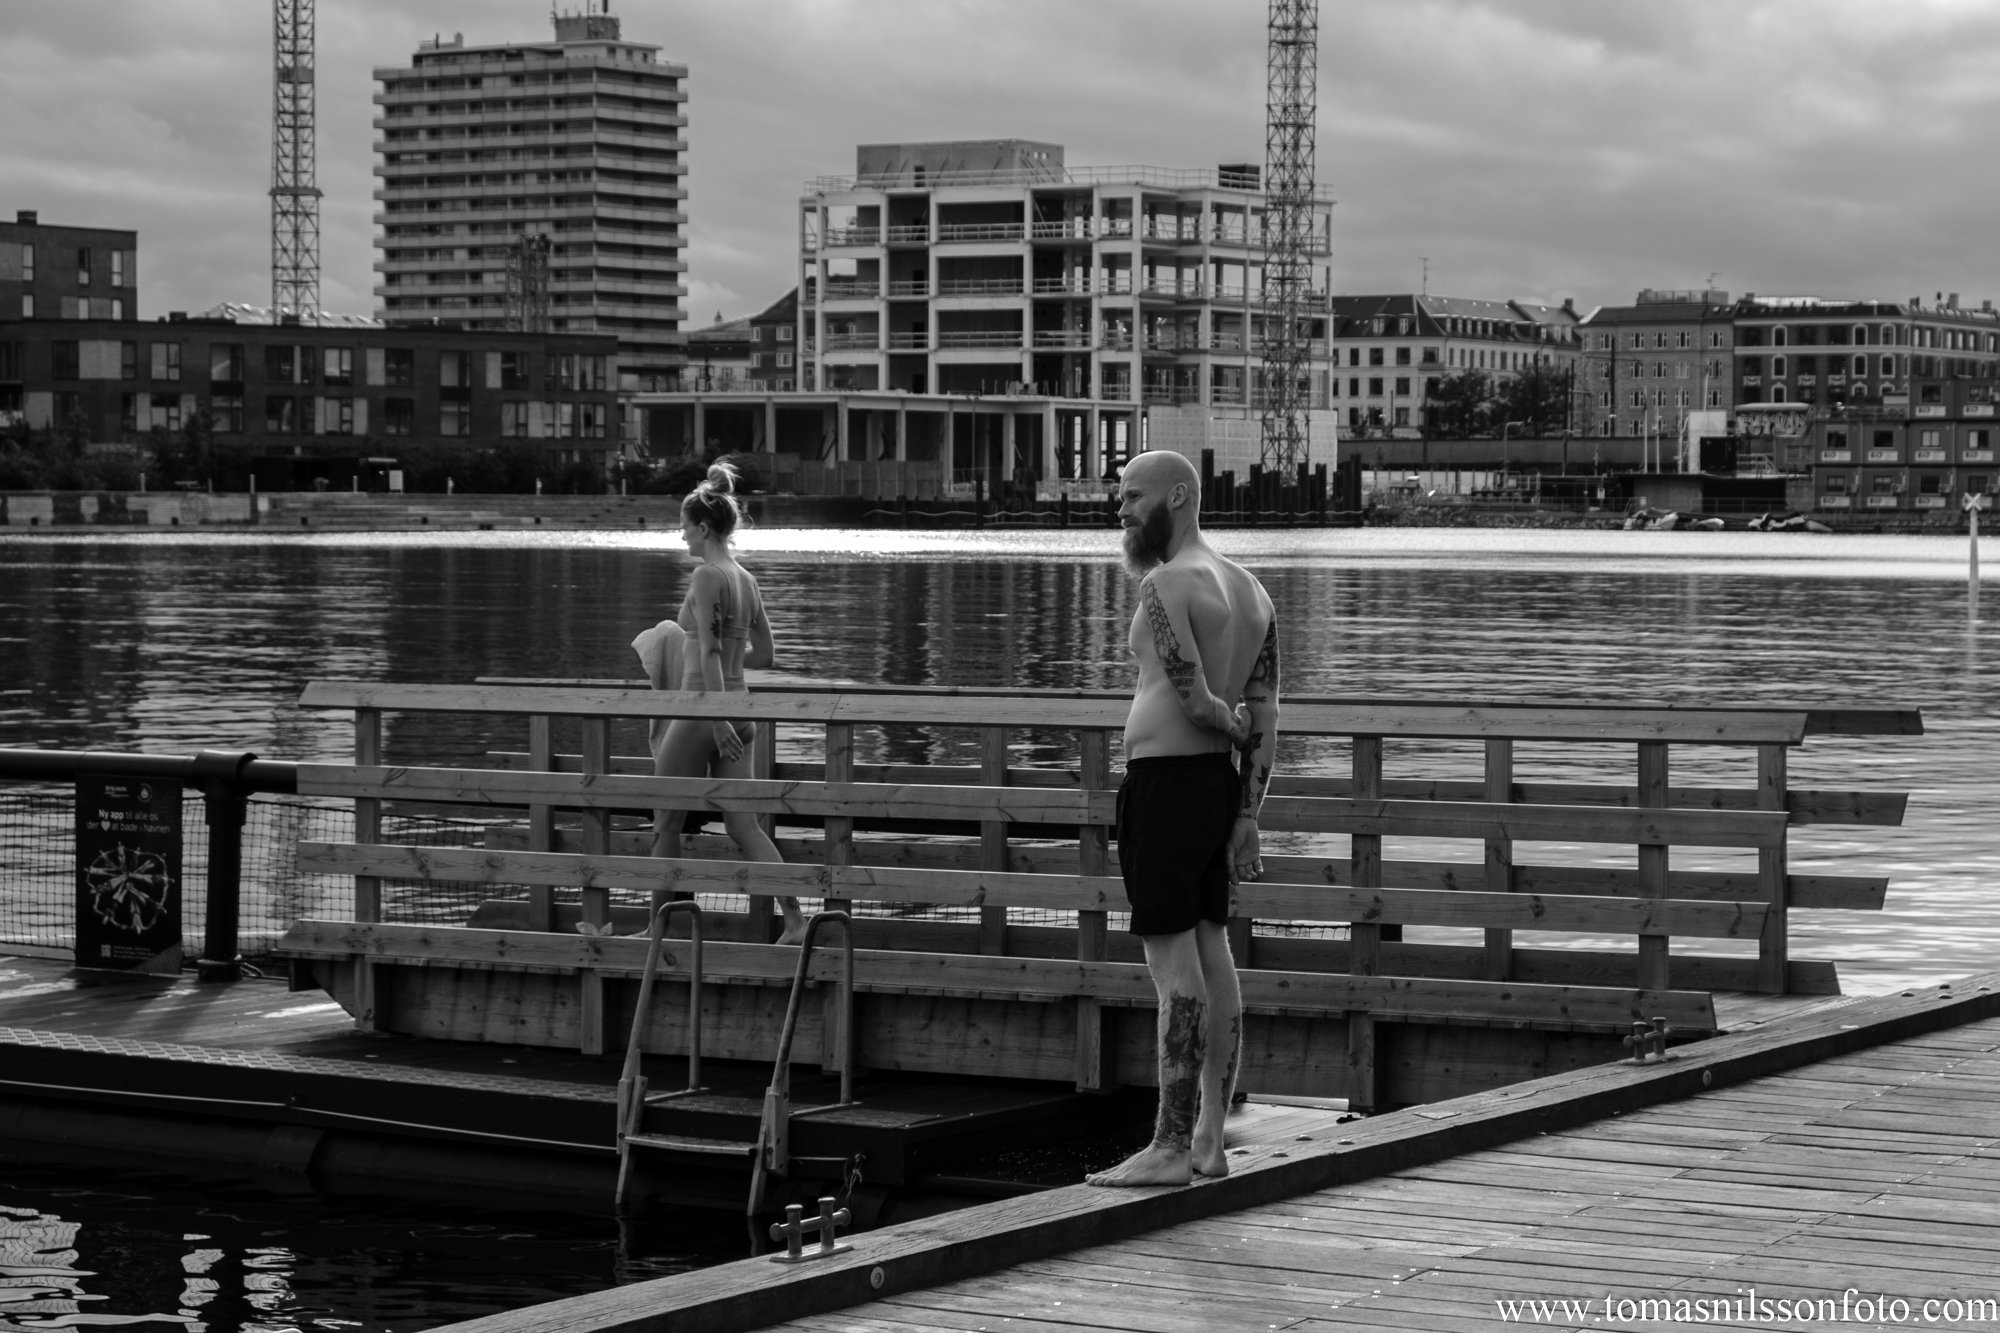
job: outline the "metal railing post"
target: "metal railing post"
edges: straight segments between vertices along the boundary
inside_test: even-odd
[[[193,755],[188,778],[202,790],[209,838],[203,955],[196,963],[197,976],[201,982],[231,982],[241,978],[243,970],[238,948],[239,940],[242,856],[241,839],[246,820],[248,790],[243,771],[256,757],[253,752],[204,749]]]

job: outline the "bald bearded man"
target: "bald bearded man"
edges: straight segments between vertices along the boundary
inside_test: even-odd
[[[1130,642],[1140,670],[1123,742],[1128,771],[1119,791],[1117,836],[1123,879],[1158,997],[1159,1106],[1152,1143],[1123,1164],[1086,1178],[1095,1186],[1188,1184],[1194,1174],[1227,1174],[1223,1127],[1233,1093],[1241,1047],[1242,1001],[1225,931],[1232,884],[1262,873],[1257,815],[1269,784],[1278,725],[1279,641],[1272,601],[1254,575],[1210,548],[1199,528],[1200,481],[1188,459],[1172,452],[1147,452],[1126,465],[1118,492],[1128,567],[1142,582]]]

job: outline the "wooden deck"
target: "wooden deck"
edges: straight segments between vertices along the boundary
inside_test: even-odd
[[[1664,1063],[1588,1069],[1232,1152],[1232,1176],[1179,1189],[1104,1191],[1081,1186],[854,1237],[852,1251],[792,1268],[757,1259],[455,1325],[452,1333],[777,1329],[828,1333],[920,1333],[923,1329],[1071,1333],[1076,1329],[1201,1330],[1227,1328],[1484,1330],[1509,1322],[1559,1329],[1672,1328],[1992,1327],[2000,1315],[2000,1212],[1992,1200],[2000,1135],[2000,973],[1938,988],[1856,1000],[1686,1047]],[[1808,1318],[1779,1319],[1779,1301],[1813,1301]],[[1501,1301],[1578,1302],[1573,1308],[1505,1309]],[[1906,1301],[1880,1315],[1859,1302]]]

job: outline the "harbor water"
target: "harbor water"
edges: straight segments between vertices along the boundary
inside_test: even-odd
[[[1889,875],[1885,911],[1794,913],[1793,956],[1837,959],[1848,992],[1905,989],[1995,967],[2000,926],[1985,900],[2000,854],[1989,779],[2000,726],[2000,625],[1968,616],[1964,537],[1424,529],[1262,530],[1219,532],[1215,544],[1258,571],[1280,608],[1285,692],[1355,696],[1921,708],[1923,737],[1812,738],[1791,765],[1794,786],[1909,790],[1902,828],[1800,827],[1792,840],[1793,871]],[[300,686],[314,678],[463,683],[480,677],[639,678],[630,638],[675,610],[689,567],[670,534],[551,532],[286,536],[182,532],[124,536],[0,535],[0,745],[177,753],[212,745],[273,758],[346,758],[349,720],[296,708]],[[764,587],[781,657],[752,687],[798,682],[1125,689],[1134,592],[1110,530],[898,531],[747,531],[739,546]],[[312,1248],[345,1245],[310,1226],[312,1204],[288,1221],[235,1199],[211,1206],[258,1216],[256,1237],[197,1221],[156,1227],[145,1241],[101,1193],[0,1165],[0,1300],[18,1287],[7,1266],[84,1269],[68,1318],[0,1306],[0,1328],[153,1319],[215,1329],[420,1327],[342,1300],[361,1279]],[[549,1271],[539,1292],[496,1278],[490,1307],[468,1296],[455,1318],[604,1285],[659,1266],[708,1261],[670,1245],[638,1251],[593,1233],[545,1244],[593,1256],[584,1264],[535,1264],[496,1250],[494,1268]],[[494,720],[391,717],[386,746],[393,762],[483,763],[489,750],[526,748]],[[285,1268],[290,1306],[187,1307],[158,1285],[216,1249],[245,1273]],[[972,745],[972,737],[892,733],[862,739],[873,755],[936,762]],[[1468,749],[1390,745],[1388,775],[1467,774]],[[1748,780],[1748,759],[1675,751],[1673,780]],[[1340,744],[1291,742],[1280,749],[1280,766],[1323,769],[1345,763]],[[1018,763],[1060,761],[1069,738],[1032,734],[1017,738]],[[1581,759],[1598,780],[1631,782],[1630,746]],[[1553,777],[1557,755],[1517,749],[1521,778]],[[1389,858],[1468,855],[1391,842]],[[119,1263],[86,1261],[118,1227]],[[440,1227],[502,1225],[462,1218]]]

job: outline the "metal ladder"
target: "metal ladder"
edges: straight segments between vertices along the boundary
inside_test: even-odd
[[[718,1155],[744,1155],[746,1145],[681,1136],[641,1133],[645,1107],[700,1093],[701,995],[703,980],[702,909],[693,901],[667,901],[667,890],[655,890],[651,900],[648,950],[617,1094],[617,1145],[619,1166],[613,1203],[623,1208],[634,1148],[649,1148]],[[688,1032],[688,1084],[682,1091],[648,1095],[646,1079],[641,1071],[641,1049],[650,1019],[652,989],[663,948],[666,923],[677,912],[691,917],[691,957]]]
[[[751,1186],[746,1204],[746,1216],[753,1217],[760,1211],[767,1178],[772,1175],[786,1176],[794,1159],[789,1150],[790,1124],[795,1118],[837,1110],[854,1105],[853,1090],[856,1045],[853,1032],[854,950],[851,918],[844,910],[825,910],[811,917],[800,949],[770,1085],[766,1089],[754,1154]],[[811,958],[820,927],[830,921],[840,925],[843,938],[843,969],[837,1012],[841,1072],[840,1101],[795,1113],[790,1108],[790,1056]],[[842,1165],[853,1165],[842,1159],[827,1159]]]

